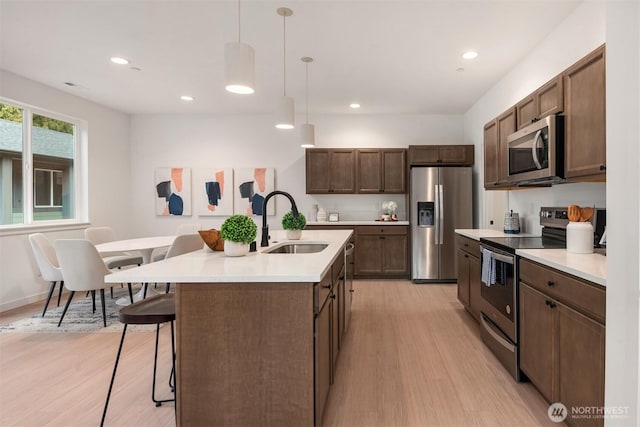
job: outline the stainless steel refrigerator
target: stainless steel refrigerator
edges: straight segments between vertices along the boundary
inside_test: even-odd
[[[442,282],[455,281],[457,276],[456,267],[455,238],[454,229],[459,228],[472,228],[472,167],[411,167],[410,221],[412,233],[412,264],[411,275],[414,283]]]

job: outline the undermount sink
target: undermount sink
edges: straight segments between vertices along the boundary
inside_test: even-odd
[[[266,250],[265,249],[264,253],[278,254],[305,254],[321,252],[328,247],[328,243],[285,243]]]

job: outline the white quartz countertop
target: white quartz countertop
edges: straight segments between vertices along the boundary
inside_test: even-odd
[[[566,249],[520,249],[515,251],[517,255],[559,270],[606,287],[606,256],[597,253],[587,254],[575,254],[567,252]]]
[[[389,221],[367,220],[347,220],[343,221],[333,221],[335,222],[325,221],[321,222],[315,221],[307,221],[307,225],[320,225],[324,226],[339,225],[397,225],[402,225],[406,226],[409,225],[409,221]]]
[[[264,253],[268,248],[260,248],[260,235],[257,239],[258,251],[239,257],[226,257],[222,251],[212,251],[207,248],[194,252],[118,272],[105,276],[105,283],[144,282],[225,283],[274,282],[320,282],[322,278],[329,270],[334,260],[343,253],[342,249],[349,240],[352,230],[303,230],[302,239],[291,242],[310,243],[325,243],[329,246],[321,252],[304,254],[274,254]],[[285,232],[281,230],[270,231],[271,238],[270,247],[286,241]]]
[[[508,234],[501,231],[490,229],[455,229],[456,233],[464,236],[478,241],[482,238],[495,237],[531,237],[536,235],[524,233],[512,234]]]

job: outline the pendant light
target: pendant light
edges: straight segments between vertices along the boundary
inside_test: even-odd
[[[277,9],[277,14],[283,17],[283,48],[284,54],[283,69],[283,96],[280,97],[276,105],[276,128],[281,129],[293,129],[295,125],[295,112],[294,99],[286,95],[286,17],[291,16],[294,12],[288,8],[282,7]]]
[[[301,125],[301,130],[300,134],[301,138],[301,147],[306,148],[310,148],[315,146],[315,128],[313,124],[309,124],[309,112],[308,79],[308,66],[310,62],[313,62],[313,58],[309,57],[304,57],[300,60],[305,63],[306,87],[306,123]]]
[[[255,81],[255,53],[253,48],[249,45],[241,42],[240,0],[238,0],[238,42],[225,43],[225,60],[226,90],[233,93],[240,94],[250,94],[254,93]]]

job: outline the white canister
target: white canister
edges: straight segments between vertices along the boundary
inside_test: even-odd
[[[566,229],[567,252],[577,254],[586,254],[593,253],[594,239],[594,230],[591,222],[569,222]]]

